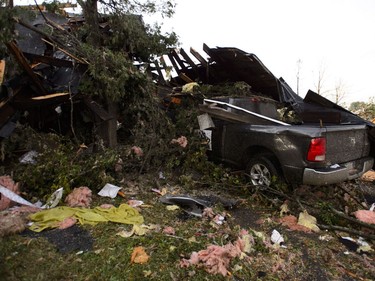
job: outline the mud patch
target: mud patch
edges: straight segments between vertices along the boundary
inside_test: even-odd
[[[234,224],[238,225],[242,228],[249,228],[253,229],[258,230],[261,228],[261,223],[259,222],[262,217],[263,213],[257,210],[252,209],[248,208],[236,208],[229,211],[229,212],[233,219]]]

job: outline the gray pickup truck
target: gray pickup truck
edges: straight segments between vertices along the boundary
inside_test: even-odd
[[[375,133],[374,124],[370,123],[310,90],[303,99],[295,93],[282,78],[278,79],[264,66],[256,56],[233,48],[220,48],[217,53],[211,49],[213,59],[217,61],[216,67],[221,64],[229,71],[233,78],[226,81],[242,81],[251,86],[251,91],[255,94],[241,97],[218,97],[211,99],[205,99],[200,108],[202,113],[199,117],[200,126],[209,140],[210,157],[216,160],[229,163],[245,170],[254,185],[270,185],[274,177],[292,184],[324,185],[337,183],[357,178],[369,170],[373,168],[375,152]]]

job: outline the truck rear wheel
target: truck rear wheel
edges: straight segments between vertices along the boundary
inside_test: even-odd
[[[246,172],[248,175],[252,184],[256,186],[260,186],[261,185],[266,186],[270,186],[273,180],[280,177],[279,173],[275,165],[275,160],[271,160],[273,155],[265,154],[258,154],[250,159],[247,165]]]

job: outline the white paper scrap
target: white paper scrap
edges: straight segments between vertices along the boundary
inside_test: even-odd
[[[102,196],[103,197],[107,197],[114,198],[116,197],[118,192],[122,187],[119,187],[108,183],[99,191],[98,195]]]
[[[284,239],[278,231],[274,229],[272,232],[271,239],[271,241],[275,244],[280,245],[282,245],[280,244],[284,242]]]

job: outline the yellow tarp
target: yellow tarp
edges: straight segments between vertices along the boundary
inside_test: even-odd
[[[34,223],[30,227],[31,231],[39,232],[48,228],[55,228],[65,219],[71,217],[75,218],[82,224],[88,224],[95,225],[100,222],[108,222],[108,221],[126,224],[142,224],[144,221],[143,216],[135,209],[126,204],[121,204],[118,208],[114,207],[107,209],[97,207],[93,209],[63,206],[41,211],[31,215],[29,217]]]

